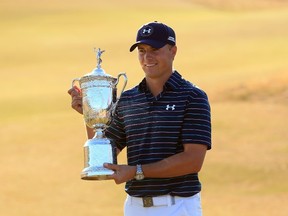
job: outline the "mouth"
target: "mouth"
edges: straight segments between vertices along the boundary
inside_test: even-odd
[[[157,63],[153,63],[155,64],[144,64],[146,68],[147,67],[153,67],[157,65]]]

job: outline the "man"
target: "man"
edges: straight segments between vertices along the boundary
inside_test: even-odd
[[[105,133],[109,138],[114,139],[119,153],[126,146],[128,165],[104,164],[105,167],[115,171],[111,177],[118,184],[126,182],[125,190],[127,194],[124,211],[125,216],[150,216],[155,215],[176,216],[185,215],[198,216],[202,215],[200,196],[201,184],[198,178],[198,173],[201,169],[207,149],[211,149],[211,135],[210,106],[206,94],[194,85],[183,79],[179,73],[173,69],[173,62],[177,52],[175,31],[170,27],[160,22],[152,22],[142,26],[138,31],[136,41],[130,48],[131,52],[138,47],[138,58],[145,75],[141,83],[133,88],[124,92],[121,97],[111,124]],[[82,106],[81,97],[76,89],[72,88],[68,92],[72,97],[72,107],[82,114]],[[87,127],[88,138],[93,138],[94,132]]]

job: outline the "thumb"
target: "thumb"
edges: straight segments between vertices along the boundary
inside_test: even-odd
[[[109,163],[104,163],[103,166],[108,169],[116,171],[115,170],[117,169],[117,165]]]

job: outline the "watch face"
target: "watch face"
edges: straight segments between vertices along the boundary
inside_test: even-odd
[[[140,180],[144,179],[144,176],[141,165],[137,165],[135,178],[136,180]]]
[[[140,180],[144,179],[144,175],[142,174],[137,174],[136,176],[136,180]]]

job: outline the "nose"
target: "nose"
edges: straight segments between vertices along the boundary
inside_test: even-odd
[[[145,56],[144,55],[145,59],[149,59],[153,58],[154,54],[153,56],[153,52],[149,51],[146,51]]]

